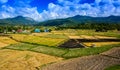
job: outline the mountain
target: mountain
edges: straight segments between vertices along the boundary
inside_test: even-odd
[[[116,16],[102,17],[96,17],[84,16],[76,15],[76,16],[63,19],[58,19],[50,20],[42,22],[41,21],[38,25],[48,26],[52,26],[65,25],[73,25],[85,23],[120,23],[120,16]]]
[[[0,19],[0,25],[34,25],[38,23],[39,22],[37,22],[31,18],[28,17],[18,16],[13,18]]]

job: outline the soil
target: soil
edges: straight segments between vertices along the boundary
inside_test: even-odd
[[[120,57],[120,53],[119,50],[120,52],[120,47],[118,48],[114,48],[108,51],[98,55],[86,56],[77,58],[71,59],[57,63],[49,65],[40,69],[45,70],[103,70],[108,67],[111,66],[115,65],[119,65],[120,64],[120,60],[119,55]]]
[[[92,42],[120,42],[120,39],[69,39],[68,41],[58,46],[58,47],[67,48],[85,48],[86,46],[86,45],[82,43],[85,42],[83,43]]]
[[[120,39],[76,39],[80,42],[120,42]]]
[[[74,39],[71,39],[66,42],[58,46],[58,47],[67,48],[84,48],[84,44],[83,46],[78,40]]]

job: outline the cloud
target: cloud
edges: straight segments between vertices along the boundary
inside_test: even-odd
[[[84,0],[84,2],[85,3],[81,3],[79,2],[83,2],[83,0],[58,0],[58,4],[50,3],[49,2],[48,9],[48,10],[43,11],[42,15],[41,13],[42,16],[46,15],[48,17],[44,17],[42,18],[48,19],[63,18],[65,18],[77,15],[83,15],[95,17],[106,17],[112,15],[120,16],[120,0],[94,0],[90,3],[87,2],[87,0]]]
[[[0,0],[0,4],[1,2],[2,4],[8,2],[8,0]]]
[[[13,3],[14,6],[7,5],[5,4],[0,7],[0,19],[6,18],[10,18],[18,16],[22,15],[20,16],[30,17],[37,21],[43,21],[43,20],[40,14],[37,10],[37,7],[32,7],[28,4],[33,0],[15,0],[14,5]]]
[[[40,21],[44,20],[41,18],[41,16],[38,12],[36,7],[31,8],[33,7],[27,7],[21,8],[23,7],[18,7],[12,8],[14,7],[4,5],[3,7],[2,5],[2,11],[0,11],[0,14],[1,18],[0,16],[1,20],[3,18],[9,18],[21,15],[26,17],[30,17],[34,19],[35,20]]]
[[[32,7],[30,6],[30,2],[34,1],[32,0],[15,0],[14,6],[4,5],[3,4],[0,8],[0,16],[1,16],[0,18],[4,18],[13,17],[20,15],[33,18],[34,20],[41,21],[60,18],[65,18],[77,15],[82,15],[96,17],[104,17],[112,15],[120,16],[120,0],[93,0],[90,2],[87,1],[89,0],[57,0],[57,3],[50,3],[48,4],[48,8],[47,10],[43,10],[43,12],[39,13],[37,7]],[[0,0],[1,1],[3,0]]]

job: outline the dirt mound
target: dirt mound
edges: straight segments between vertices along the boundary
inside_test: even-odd
[[[68,48],[84,48],[84,47],[80,42],[75,39],[71,39],[69,40],[63,44],[62,44],[57,47]]]
[[[63,61],[60,63],[58,63],[52,64],[42,68],[42,70],[103,70],[107,67],[118,64],[120,64],[120,59],[118,58],[108,57],[110,55],[111,56],[115,56],[113,55],[118,56],[120,56],[119,52],[120,50],[120,48],[117,48],[113,49],[102,54],[104,54],[109,55],[107,56],[105,56],[101,54],[100,55],[88,56],[76,58],[64,61]],[[113,51],[115,52],[110,52]]]
[[[104,55],[116,58],[120,59],[120,48],[114,48],[106,52],[100,54],[103,55]]]

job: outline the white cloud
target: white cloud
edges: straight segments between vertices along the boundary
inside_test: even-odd
[[[14,8],[10,6],[3,5],[2,8],[1,6],[2,11],[0,11],[0,17],[1,15],[0,19],[5,18],[9,18],[21,15],[26,17],[30,17],[34,19],[35,20],[39,21],[43,21],[42,16],[41,18],[40,12],[39,14],[36,7],[31,8],[33,7],[23,7],[25,8],[20,7],[16,7]]]
[[[0,0],[0,3],[4,3],[8,2],[8,0]]]
[[[82,0],[69,0],[71,1],[67,0],[58,0],[58,4],[59,2],[60,4],[61,5],[57,4],[50,3],[48,7],[49,9],[46,11],[45,11],[40,15],[44,16],[44,15],[48,16],[44,19],[51,19],[60,18],[64,18],[73,16],[78,15],[83,15],[97,17],[104,17],[112,15],[115,15],[120,16],[120,7],[119,3],[120,5],[120,0],[95,0],[95,2],[91,4],[86,3],[82,4],[80,4],[78,3]],[[100,3],[103,3],[103,5],[100,5]],[[114,3],[117,3],[117,7],[115,6],[116,4]]]
[[[1,18],[13,17],[16,16],[20,15],[28,17],[30,17],[36,20],[41,21],[52,19],[61,18],[65,18],[77,15],[83,15],[97,17],[102,17],[106,16],[115,15],[120,16],[120,0],[95,0],[95,2],[90,4],[86,3],[82,4],[78,3],[83,0],[58,0],[58,4],[50,3],[48,5],[48,10],[44,10],[44,11],[40,13],[37,11],[37,7],[32,7],[28,4],[33,0],[16,0],[15,4],[23,5],[21,6],[16,5],[16,7],[14,7],[3,5],[0,9],[2,9],[2,11],[0,13]],[[100,3],[103,3],[103,5],[100,5]]]

